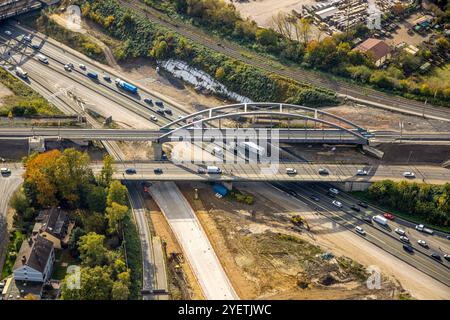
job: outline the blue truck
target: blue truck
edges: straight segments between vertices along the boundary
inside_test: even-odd
[[[224,186],[221,184],[216,183],[216,184],[213,185],[213,190],[215,194],[220,194],[222,196],[226,196],[228,193],[228,189]]]
[[[90,71],[87,73],[87,75],[88,77],[95,80],[98,80],[98,74],[94,72]]]
[[[133,94],[136,94],[138,90],[139,89],[135,86],[119,78],[115,79],[115,84],[120,88]]]

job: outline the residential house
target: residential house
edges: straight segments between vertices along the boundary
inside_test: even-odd
[[[51,275],[55,258],[54,247],[52,241],[38,235],[36,237],[23,241],[22,245],[16,259],[13,269],[13,274],[15,281],[39,282],[42,283],[48,281]]]
[[[60,249],[65,244],[67,244],[69,238],[70,232],[73,226],[70,222],[67,213],[60,209],[61,208],[53,207],[46,210],[41,211],[36,219],[36,222],[32,232],[33,236],[40,234],[39,235],[51,241],[56,249]]]
[[[376,66],[379,67],[383,65],[391,56],[392,49],[388,44],[381,40],[373,38],[369,38],[357,46],[353,50],[367,53],[373,60]]]

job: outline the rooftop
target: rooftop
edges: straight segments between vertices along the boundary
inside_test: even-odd
[[[373,38],[369,38],[353,49],[356,50],[364,52],[370,52],[375,60],[378,60],[385,56],[391,52],[391,47],[383,41],[378,39]]]
[[[45,267],[52,251],[53,247],[53,243],[50,241],[38,235],[35,239],[30,238],[30,239],[23,241],[22,245],[16,259],[13,270],[15,270],[19,268],[24,265],[26,265],[32,268],[37,271],[41,272],[45,272]]]

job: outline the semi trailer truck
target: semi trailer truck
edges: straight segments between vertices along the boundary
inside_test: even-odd
[[[137,87],[119,78],[118,78],[116,79],[115,80],[115,84],[120,88],[131,93],[136,94],[138,90]]]

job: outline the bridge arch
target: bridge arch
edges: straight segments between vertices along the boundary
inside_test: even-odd
[[[197,124],[201,124],[212,121],[224,118],[247,116],[259,115],[280,116],[291,118],[295,118],[313,122],[327,125],[340,131],[349,134],[353,136],[358,140],[366,144],[368,140],[362,135],[358,132],[341,126],[332,122],[313,117],[310,117],[305,115],[289,113],[268,111],[249,111],[245,112],[225,113],[210,117],[201,119],[188,123],[164,133],[156,140],[160,143],[169,141],[169,137],[175,133],[181,130],[187,129]]]
[[[275,113],[283,114],[289,114],[289,112],[284,112],[285,109],[289,110],[290,109],[300,110],[314,113],[314,118],[319,119],[319,116],[329,117],[336,120],[340,123],[343,123],[356,130],[361,129],[361,127],[346,119],[322,110],[314,108],[298,105],[282,103],[260,102],[262,103],[244,103],[232,104],[210,108],[190,114],[169,123],[161,127],[162,130],[169,129],[174,125],[187,124],[189,119],[193,119],[199,116],[207,115],[207,119],[212,119],[218,114],[224,114],[221,112],[228,109],[235,110],[243,109],[243,113],[254,112],[248,110],[252,108],[263,108],[267,109],[272,108],[278,108],[279,111]],[[230,117],[238,112],[230,112]]]

